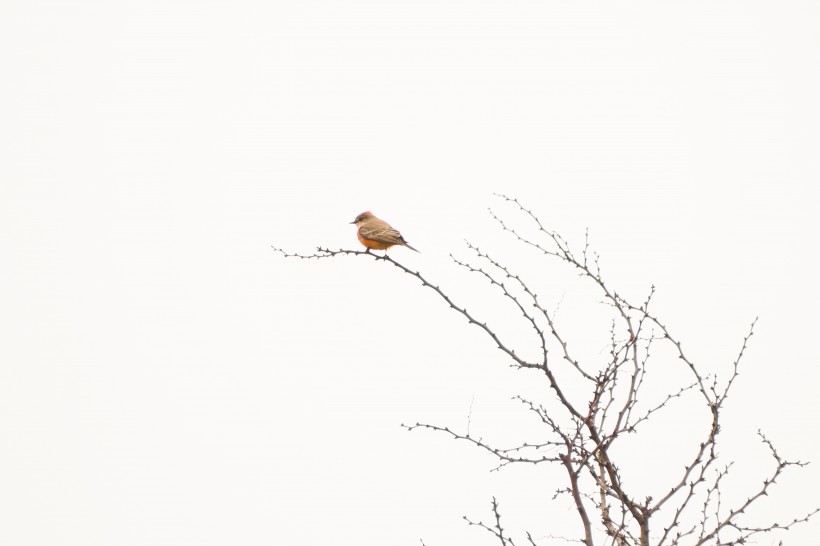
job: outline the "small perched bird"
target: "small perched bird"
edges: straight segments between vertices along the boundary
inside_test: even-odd
[[[368,250],[372,249],[377,250],[386,250],[395,245],[404,246],[414,251],[419,252],[419,251],[406,242],[400,232],[395,229],[386,222],[376,217],[369,211],[359,214],[353,222],[358,228],[357,235],[359,240]]]

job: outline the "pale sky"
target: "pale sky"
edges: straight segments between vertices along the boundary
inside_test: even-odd
[[[762,428],[786,458],[814,461],[802,471],[788,472],[756,514],[759,523],[801,515],[820,504],[818,260],[820,153],[820,4],[794,1],[647,2],[327,1],[3,1],[0,5],[0,409],[0,543],[18,546],[293,544],[420,545],[492,544],[490,536],[466,525],[460,516],[488,520],[491,496],[496,495],[513,536],[580,535],[575,512],[551,494],[566,483],[549,467],[495,468],[487,454],[433,433],[403,431],[399,424],[419,421],[460,428],[505,443],[524,442],[540,432],[510,397],[519,392],[544,393],[540,378],[510,370],[502,352],[415,279],[386,264],[354,256],[308,262],[282,259],[269,245],[307,253],[317,246],[359,249],[351,219],[369,209],[397,227],[422,254],[394,248],[390,255],[426,275],[501,330],[525,340],[526,324],[485,284],[451,264],[450,252],[465,258],[464,238],[506,256],[557,306],[573,343],[594,358],[600,353],[596,298],[561,267],[515,245],[488,218],[487,206],[509,214],[492,192],[517,196],[549,226],[579,244],[587,226],[610,283],[637,301],[655,284],[657,311],[706,371],[726,374],[752,319],[761,317],[724,419],[723,461],[737,460],[732,491],[745,496],[770,472],[771,462],[754,434]],[[624,474],[648,495],[662,492],[680,467],[669,452],[703,414],[684,407],[647,434],[648,448],[624,455]],[[785,535],[785,544],[813,544],[820,530],[818,519]],[[655,373],[681,365],[670,358]]]

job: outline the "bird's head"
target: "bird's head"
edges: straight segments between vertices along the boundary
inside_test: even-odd
[[[358,215],[355,219],[351,224],[354,224],[358,226],[367,221],[375,217],[369,210]]]

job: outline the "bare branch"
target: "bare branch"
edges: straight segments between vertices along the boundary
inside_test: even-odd
[[[785,469],[791,466],[802,467],[808,463],[797,461],[789,461],[781,458],[771,441],[760,431],[757,432],[761,439],[769,449],[776,463],[775,467],[770,477],[764,480],[759,490],[739,506],[733,509],[719,521],[712,531],[701,535],[695,545],[705,544],[718,535],[723,528],[730,527],[741,533],[736,542],[743,540],[755,534],[770,532],[779,529],[787,529],[796,524],[808,521],[820,508],[813,510],[803,517],[784,525],[776,523],[761,527],[743,526],[736,521],[751,505],[761,498],[767,495],[770,488]]]
[[[498,504],[494,496],[492,499],[492,509],[495,521],[492,527],[480,521],[474,522],[465,516],[462,517],[468,524],[470,526],[476,526],[486,530],[496,537],[500,542],[502,546],[514,546],[514,542],[509,538],[504,535],[504,530],[501,524],[501,516],[498,509]]]
[[[543,365],[530,363],[517,356],[514,350],[505,345],[487,324],[479,321],[464,308],[457,305],[437,286],[430,283],[417,271],[413,271],[386,254],[380,255],[368,251],[334,250],[318,247],[316,254],[306,255],[290,254],[276,247],[271,248],[287,257],[295,257],[303,259],[315,259],[328,258],[343,255],[361,255],[370,257],[376,260],[388,262],[406,273],[419,279],[424,287],[428,287],[434,291],[453,309],[467,318],[468,322],[479,327],[496,343],[497,347],[504,352],[522,368],[543,369]]]
[[[789,529],[812,518],[820,508],[788,521],[761,525],[744,522],[748,508],[768,495],[773,485],[787,467],[803,467],[806,463],[782,459],[766,436],[758,433],[774,459],[775,467],[745,501],[725,507],[724,489],[732,463],[719,468],[717,444],[721,426],[721,411],[740,372],[740,367],[758,318],[752,322],[726,378],[718,382],[718,372],[708,372],[684,351],[683,344],[650,309],[656,291],[653,285],[642,302],[632,304],[605,281],[598,254],[591,248],[589,231],[585,230],[582,245],[573,246],[563,236],[546,228],[531,210],[512,197],[498,196],[526,221],[526,229],[520,229],[490,209],[490,216],[519,243],[576,272],[603,304],[602,309],[611,319],[608,344],[592,362],[581,362],[556,324],[557,309],[550,311],[539,301],[539,296],[519,274],[472,243],[466,243],[473,257],[468,261],[451,257],[458,266],[482,277],[526,320],[527,331],[533,332],[541,353],[532,362],[499,336],[498,331],[455,302],[443,289],[389,256],[367,251],[318,249],[312,254],[291,253],[272,246],[283,257],[311,260],[348,255],[361,256],[388,263],[419,280],[470,323],[478,326],[511,361],[514,368],[538,370],[546,382],[541,395],[557,404],[558,414],[537,396],[512,396],[536,417],[543,433],[503,449],[471,433],[472,401],[464,434],[445,427],[427,424],[403,425],[407,430],[428,429],[471,444],[493,455],[498,464],[493,471],[510,464],[558,464],[565,469],[566,481],[555,490],[554,499],[565,494],[572,502],[584,538],[565,540],[593,546],[594,542],[616,546],[650,546],[650,527],[661,518],[665,526],[651,535],[654,546],[746,544],[752,537]],[[665,416],[664,408],[688,402],[707,416],[700,442],[691,447],[691,456],[660,494],[639,501],[621,475],[620,464],[635,462],[620,457],[621,451],[612,448],[619,440],[642,430],[644,422]],[[665,360],[663,348],[670,348],[690,377],[659,394],[651,391],[659,361]],[[503,546],[516,546],[503,525],[496,498],[492,498],[492,523],[464,519],[471,525],[485,529]],[[557,344],[561,360],[548,360]],[[526,532],[527,545],[536,546],[536,540]]]
[[[528,457],[515,454],[528,450],[537,450],[545,447],[559,445],[555,442],[549,442],[538,444],[526,444],[510,448],[499,448],[491,446],[481,438],[476,438],[469,435],[463,435],[451,430],[447,427],[443,427],[427,424],[417,423],[413,425],[400,425],[407,430],[410,431],[420,428],[427,429],[448,434],[454,439],[466,441],[494,455],[501,461],[499,465],[492,470],[497,470],[511,463],[522,463],[537,464],[545,462],[556,462],[561,461],[559,457],[542,456]]]

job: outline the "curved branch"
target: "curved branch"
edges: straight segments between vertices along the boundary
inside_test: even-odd
[[[286,257],[294,257],[304,259],[318,259],[334,257],[340,255],[358,255],[367,256],[379,261],[388,262],[410,275],[420,280],[423,286],[428,287],[434,291],[453,309],[464,316],[470,323],[479,327],[496,343],[497,347],[508,355],[520,368],[544,369],[544,365],[527,362],[518,356],[515,352],[502,342],[498,336],[487,324],[476,319],[466,309],[457,305],[437,286],[432,284],[417,271],[413,271],[386,254],[380,255],[367,251],[358,251],[341,249],[335,251],[318,246],[316,254],[305,255],[294,253],[288,253],[280,248],[272,246],[273,250],[282,254]]]

